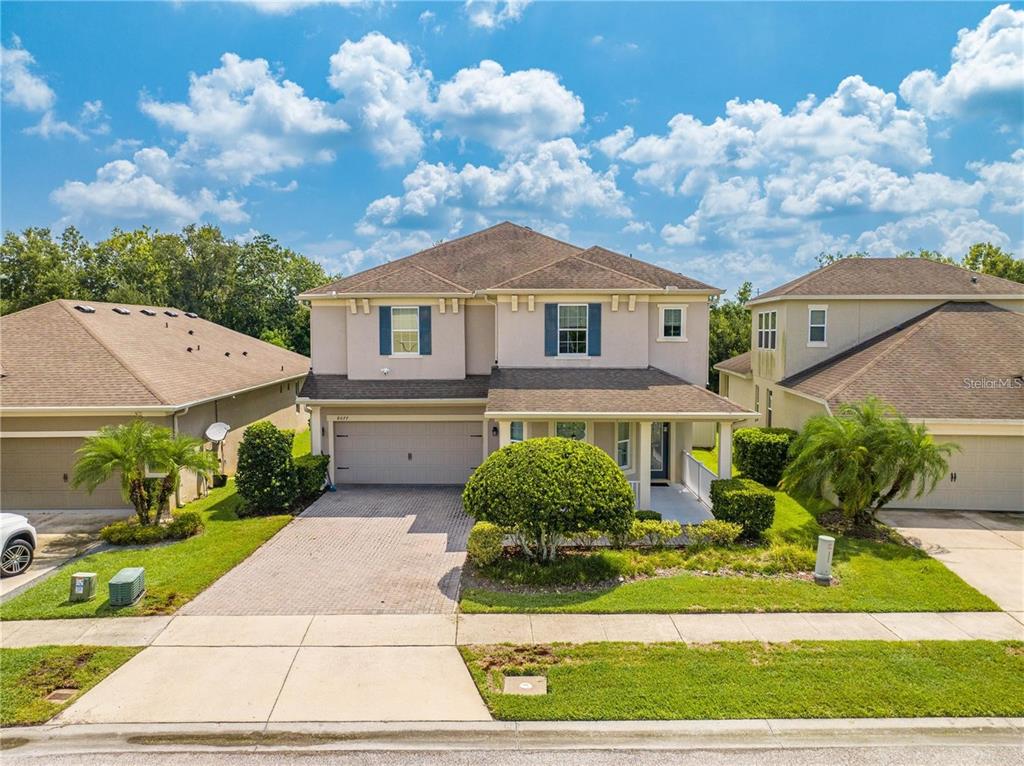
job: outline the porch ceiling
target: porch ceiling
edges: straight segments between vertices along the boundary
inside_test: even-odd
[[[751,414],[729,400],[661,370],[650,368],[499,368],[492,373],[489,388],[486,415],[495,418],[518,416],[575,416],[592,418],[630,416],[654,419],[706,419],[739,420]]]

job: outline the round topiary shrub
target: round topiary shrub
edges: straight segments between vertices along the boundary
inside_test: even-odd
[[[634,517],[634,495],[622,472],[608,454],[593,445],[565,438],[550,437],[527,440],[509,445],[491,454],[476,470],[465,485],[463,503],[467,513],[479,521],[488,521],[510,531],[528,554],[544,560],[554,559],[559,544],[569,537],[594,528],[610,536],[626,536]]]
[[[505,531],[496,525],[486,521],[478,521],[473,526],[470,532],[467,544],[467,556],[475,564],[482,567],[490,564],[497,560],[502,554]]]
[[[296,499],[298,490],[292,456],[292,434],[281,430],[269,421],[261,421],[248,427],[239,446],[236,479],[237,490],[244,503],[243,513],[247,515],[254,515],[283,512],[289,510]]]

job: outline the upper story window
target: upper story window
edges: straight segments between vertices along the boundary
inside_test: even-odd
[[[510,424],[510,442],[522,442],[524,439],[524,421],[512,421]]]
[[[391,307],[392,355],[399,355],[404,354],[411,355],[419,354],[420,348],[419,325],[419,307]]]
[[[660,324],[658,341],[686,341],[686,306],[659,306]]]
[[[615,456],[617,464],[621,469],[626,470],[630,468],[632,463],[632,455],[630,435],[630,422],[616,422],[616,445]]]
[[[775,349],[777,341],[776,337],[777,333],[777,313],[774,311],[763,311],[758,313],[757,349]]]
[[[808,346],[827,346],[827,306],[817,306],[811,305],[808,311]]]
[[[587,355],[588,316],[588,304],[558,304],[558,355]]]

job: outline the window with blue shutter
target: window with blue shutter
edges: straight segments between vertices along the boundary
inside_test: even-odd
[[[544,315],[545,319],[544,334],[544,350],[545,356],[558,356],[558,304],[549,303],[544,305]]]
[[[432,350],[431,335],[431,306],[419,306],[419,353],[422,355],[430,355]]]
[[[588,325],[587,352],[589,356],[601,356],[601,303],[588,303]]]
[[[379,306],[379,352],[381,356],[390,356],[392,352],[391,313],[391,306]]]

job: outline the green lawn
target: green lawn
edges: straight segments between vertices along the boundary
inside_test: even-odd
[[[293,457],[298,457],[311,453],[311,431],[308,429],[296,433],[294,437],[292,451]]]
[[[839,641],[768,644],[750,642],[701,645],[609,643],[543,646],[466,646],[459,649],[492,715],[499,720],[602,720],[782,718],[1024,716],[1024,642],[907,642]],[[549,684],[546,696],[508,696],[500,692],[504,675],[545,675]]]
[[[114,550],[94,554],[77,561],[70,567],[0,606],[0,619],[9,620],[171,614],[248,556],[289,522],[288,515],[239,519],[235,512],[241,502],[232,480],[224,487],[211,490],[207,497],[188,504],[185,509],[200,512],[207,527],[202,534],[182,541],[139,549]],[[117,571],[127,566],[143,566],[146,570],[146,595],[132,607],[117,609],[110,606],[107,599],[106,584]],[[88,602],[74,603],[67,601],[72,571],[97,572],[99,581],[97,597]]]
[[[851,538],[837,538],[834,554],[834,574],[840,583],[826,588],[801,579],[736,576],[705,576],[688,572],[673,576],[634,581],[609,589],[524,594],[468,588],[462,592],[461,610],[466,613],[505,612],[653,613],[662,612],[778,612],[821,611],[833,612],[942,611],[998,611],[996,604],[967,584],[939,562],[913,547]],[[798,545],[814,550],[818,534],[824,532],[808,507],[783,492],[776,492],[777,505],[774,523],[766,535],[769,542]],[[715,451],[695,451],[703,462],[712,466],[718,458]]]
[[[78,689],[82,692],[92,687],[137,653],[142,647],[41,646],[28,648],[0,649],[0,727],[44,723],[73,702],[79,695],[62,703],[46,701],[45,697],[58,688]]]

